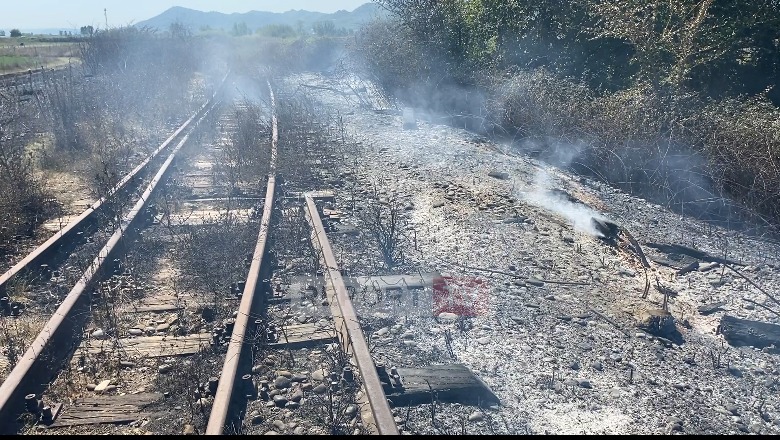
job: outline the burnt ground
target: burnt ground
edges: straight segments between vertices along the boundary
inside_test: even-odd
[[[355,142],[339,173],[343,178],[331,208],[339,211],[341,228],[355,234],[333,234],[331,240],[345,271],[356,276],[437,271],[469,290],[470,295],[456,300],[467,318],[435,317],[432,308],[394,309],[373,301],[357,301],[356,306],[378,359],[402,367],[456,362],[467,366],[494,391],[501,403],[434,403],[395,410],[405,433],[440,433],[665,434],[780,433],[780,356],[774,348],[732,347],[716,330],[723,315],[779,324],[778,305],[766,297],[780,288],[780,245],[765,235],[741,233],[706,223],[519,154],[467,131],[417,117],[413,121],[401,111],[381,103],[362,82],[347,85],[344,79],[305,75],[287,80],[290,89],[306,88],[341,118]],[[374,200],[399,209],[404,257],[396,267],[388,270],[372,241],[362,213]],[[605,240],[591,222],[591,216],[615,223],[622,235]],[[691,247],[707,253],[702,261],[680,254],[680,248],[653,248],[653,243]],[[651,318],[666,306],[671,316],[655,327]],[[714,311],[699,312],[700,305],[722,302]],[[629,232],[639,246],[640,253],[623,231]],[[720,258],[735,264],[711,263]]]
[[[723,315],[777,323],[778,305],[769,299],[780,287],[780,246],[765,235],[750,235],[716,227],[519,154],[475,134],[392,108],[372,94],[370,84],[309,75],[289,78],[283,88],[314,97],[344,123],[345,132],[331,131],[331,135],[350,139],[323,153],[297,138],[289,142],[299,150],[288,173],[302,173],[319,187],[287,185],[286,196],[313,189],[335,189],[334,202],[320,202],[328,218],[338,220],[328,236],[345,274],[375,276],[439,272],[458,295],[424,299],[414,306],[371,295],[356,295],[355,305],[375,359],[388,366],[417,367],[460,362],[472,371],[497,395],[498,403],[481,399],[450,403],[433,396],[432,402],[393,408],[403,434],[501,434],[780,433],[780,406],[777,395],[780,368],[776,348],[732,347],[716,330]],[[187,374],[159,373],[154,383],[131,381],[164,366],[152,358],[124,368],[115,392],[169,391],[171,398],[159,404],[162,414],[124,426],[102,425],[75,432],[99,433],[185,432],[202,432],[209,402],[186,391],[219,371],[220,350],[164,365]],[[248,405],[243,432],[322,433],[321,425],[338,425],[304,386],[333,367],[332,349],[318,348],[280,359],[260,350],[253,353],[258,379],[271,381],[282,372],[309,378],[289,389],[290,399],[300,392],[306,396],[281,410],[259,400]],[[378,211],[384,219],[396,213],[398,229],[396,263],[389,269],[372,237],[371,215]],[[151,248],[138,248],[151,264],[178,252],[165,239],[170,236],[163,217],[156,226],[160,234],[147,234]],[[286,263],[280,277],[301,272],[310,255],[294,255],[294,241],[278,257]],[[288,311],[289,318],[316,323],[328,312],[311,301]],[[188,288],[163,264],[148,291]],[[122,318],[139,318],[121,329],[160,325],[155,316],[123,313]],[[349,397],[343,401],[344,433],[353,429],[356,407]],[[59,381],[88,395],[90,378],[69,382],[64,374]],[[240,270],[242,260],[225,258],[225,269]],[[181,220],[191,219],[194,207],[181,206]],[[212,326],[194,318],[192,332]],[[238,276],[206,277],[222,284]],[[201,272],[199,262],[191,262],[192,277]],[[184,313],[196,318],[204,311],[197,308]],[[699,249],[698,260],[682,246]],[[239,256],[246,253],[204,244]],[[186,328],[178,321],[166,330]],[[720,304],[701,313],[699,306]],[[312,164],[325,169],[309,173]],[[734,264],[711,263],[722,258]],[[248,243],[238,235],[233,243]],[[34,430],[54,434],[63,430]],[[145,272],[141,263],[133,272]]]

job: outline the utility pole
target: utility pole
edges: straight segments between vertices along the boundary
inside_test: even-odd
[[[105,7],[104,10],[104,14],[106,30],[108,29],[107,13],[107,9]]]

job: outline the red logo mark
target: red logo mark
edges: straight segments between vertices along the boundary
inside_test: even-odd
[[[487,281],[479,278],[464,276],[441,276],[433,279],[433,315],[437,316],[444,312],[453,313],[460,316],[473,317],[487,313],[490,290]]]

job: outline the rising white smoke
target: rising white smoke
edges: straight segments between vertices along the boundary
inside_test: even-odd
[[[541,170],[535,175],[533,185],[529,191],[522,191],[516,196],[528,203],[555,213],[565,218],[576,229],[580,231],[600,238],[602,235],[595,227],[591,219],[595,218],[607,220],[602,214],[584,204],[573,202],[567,198],[563,192],[553,190],[558,188],[554,183],[552,178],[546,170]]]

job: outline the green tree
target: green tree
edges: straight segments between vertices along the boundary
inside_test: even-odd
[[[780,4],[777,0],[760,0],[748,2],[737,0],[680,0],[672,2],[661,0],[607,0],[590,2],[589,9],[597,20],[596,35],[619,38],[631,44],[635,52],[634,59],[640,67],[642,74],[656,83],[665,83],[677,88],[689,82],[697,71],[718,76],[723,67],[730,65],[732,70],[747,70],[743,67],[738,69],[734,65],[748,66],[763,62],[766,67],[776,63],[779,50],[780,15],[777,11]],[[714,69],[707,66],[719,66]]]
[[[694,66],[690,71],[690,85],[698,90],[702,90],[711,96],[719,97],[725,95],[735,96],[741,94],[756,95],[768,90],[767,96],[780,108],[780,12],[780,0],[756,0],[748,2],[737,0],[716,0],[709,9],[709,13],[718,20],[718,38],[723,46],[723,55],[704,63]]]
[[[243,36],[251,34],[246,23],[245,22],[241,22],[239,23],[234,23],[232,30],[232,34],[235,36]]]
[[[276,38],[291,38],[296,36],[297,34],[295,30],[292,26],[283,24],[269,24],[258,29],[256,32],[259,35]]]
[[[171,37],[181,39],[187,39],[192,36],[192,32],[189,27],[178,21],[174,21],[169,25],[169,29],[168,31]]]
[[[326,36],[333,36],[336,32],[335,24],[331,21],[318,21],[313,24],[313,30],[316,35],[321,37]]]
[[[10,37],[14,38],[17,37],[21,37],[22,35],[21,31],[18,29],[11,29],[10,32]]]
[[[482,53],[481,46],[491,43],[477,38],[476,29],[470,22],[465,5],[474,1],[446,0],[379,0],[379,3],[397,17],[411,40],[425,54],[423,58],[424,64],[417,67],[422,77],[429,81],[438,82],[444,77],[454,78],[459,82],[466,83],[471,82],[470,73],[481,61],[477,54]]]
[[[653,84],[666,83],[676,86],[680,86],[693,67],[717,57],[723,54],[723,46],[714,41],[718,28],[723,24],[715,21],[709,12],[713,0],[684,0],[672,2],[660,0],[608,0],[591,2],[588,6],[591,13],[596,19],[596,26],[593,30],[598,37],[614,37],[628,42],[635,49],[634,60],[639,66],[642,76],[649,79]]]

